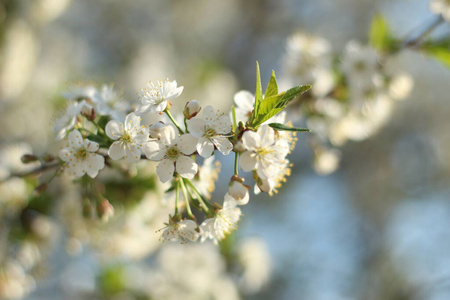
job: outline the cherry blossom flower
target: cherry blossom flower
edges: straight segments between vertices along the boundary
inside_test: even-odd
[[[223,155],[228,155],[233,148],[232,144],[225,135],[229,134],[232,129],[232,125],[229,116],[219,112],[216,113],[212,106],[206,106],[203,111],[203,119],[195,118],[186,121],[191,134],[199,139],[196,149],[201,156],[206,158],[211,156],[214,150],[214,145]]]
[[[245,90],[241,90],[243,91],[240,91],[234,95],[234,102],[236,106],[237,106],[235,110],[236,114],[236,120],[239,124],[239,122],[243,122],[244,124],[248,121],[252,114],[254,108],[255,96],[251,93]]]
[[[147,112],[158,113],[163,112],[167,107],[168,101],[176,98],[182,93],[184,86],[177,87],[177,82],[167,80],[162,81],[158,80],[156,83],[150,82],[147,83],[149,89],[142,89],[143,94],[141,97],[141,105],[137,108],[136,113],[140,115]]]
[[[109,149],[108,154],[114,161],[122,158],[131,163],[139,161],[141,157],[141,149],[144,143],[148,142],[149,136],[148,128],[140,124],[141,118],[132,113],[126,117],[124,124],[116,120],[112,120],[107,124],[105,129],[106,133],[111,139],[116,140]]]
[[[286,156],[289,152],[289,146],[285,143],[276,143],[275,136],[275,131],[267,125],[263,125],[258,128],[257,132],[249,131],[244,132],[242,139],[243,145],[245,147],[246,151],[239,156],[241,168],[246,171],[256,170],[258,176],[264,179],[271,177],[272,175],[276,173],[277,165],[284,162]]]
[[[67,143],[65,148],[62,148],[59,153],[60,158],[67,163],[66,169],[72,176],[81,177],[86,173],[93,178],[97,176],[99,170],[104,169],[104,157],[96,153],[99,147],[98,143],[89,140],[82,137],[81,133],[77,130],[70,132],[68,138],[66,138]]]
[[[66,135],[68,131],[72,130],[75,126],[77,122],[77,115],[81,113],[81,110],[85,107],[92,108],[86,103],[85,99],[79,102],[75,101],[70,101],[63,114],[60,118],[56,120],[53,130],[57,133],[56,140],[62,140]]]
[[[111,116],[114,120],[121,120],[125,119],[126,112],[130,110],[130,104],[122,99],[117,91],[115,90],[113,85],[103,85],[101,89],[97,91],[94,98],[96,102],[96,109],[98,114],[103,115],[107,115]]]
[[[160,161],[156,170],[161,182],[165,183],[171,179],[175,170],[179,174],[183,177],[191,180],[195,175],[197,173],[198,167],[191,157],[187,156],[195,152],[197,142],[197,138],[190,134],[184,134],[180,136],[178,131],[174,125],[168,124],[159,130],[160,139],[156,141],[150,141],[144,145],[143,150],[148,159]]]
[[[182,243],[186,243],[190,241],[196,241],[200,235],[197,231],[197,223],[191,220],[185,220],[178,222],[170,221],[170,223],[164,229],[165,229],[161,235],[160,240],[165,241],[181,241]]]
[[[249,196],[248,187],[239,181],[233,180],[232,180],[229,185],[228,191],[227,195],[231,196],[235,201],[237,205],[246,205],[249,201],[250,197]]]
[[[237,224],[242,214],[240,208],[236,207],[236,201],[230,196],[226,194],[224,201],[222,209],[218,210],[216,216],[213,218],[209,218],[203,221],[204,222],[200,225],[201,235],[201,241],[203,242],[207,239],[213,240],[214,244],[218,244],[218,242],[224,239],[226,235],[237,229]]]

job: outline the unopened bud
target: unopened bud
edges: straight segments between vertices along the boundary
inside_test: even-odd
[[[154,124],[149,128],[149,132],[151,137],[159,139],[161,137],[161,133],[163,129],[166,125],[165,124],[161,122],[158,122]]]
[[[43,183],[39,185],[34,189],[34,191],[36,195],[37,196],[41,195],[43,193],[47,190],[48,186],[46,183]]]
[[[89,120],[93,121],[95,119],[96,115],[94,108],[93,108],[89,105],[85,105],[82,107],[81,114],[84,116]]]
[[[246,151],[246,149],[243,144],[242,141],[239,140],[234,146],[234,151],[236,152],[240,152],[238,153]]]
[[[230,182],[228,190],[228,194],[236,201],[236,204],[241,205],[246,205],[249,201],[249,193],[248,191],[250,187],[246,185],[239,181],[235,180],[232,178],[231,182]]]
[[[183,113],[185,118],[189,120],[190,119],[194,117],[200,112],[201,108],[201,106],[199,102],[195,100],[191,100],[186,103]]]
[[[99,217],[103,222],[107,222],[108,220],[114,216],[114,208],[107,199],[103,199],[97,206],[97,213]]]
[[[52,162],[56,159],[55,158],[53,155],[49,154],[45,154],[42,158],[43,161],[47,163]]]
[[[37,161],[38,159],[38,157],[34,155],[30,154],[26,154],[21,157],[21,159],[22,163],[26,164]]]

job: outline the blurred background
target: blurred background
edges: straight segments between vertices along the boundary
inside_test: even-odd
[[[160,244],[156,231],[168,215],[160,205],[161,192],[147,192],[133,210],[116,214],[114,222],[98,226],[83,219],[74,188],[62,180],[52,193],[64,196],[50,204],[34,203],[32,208],[22,195],[30,194],[30,186],[20,182],[0,186],[1,221],[0,236],[0,299],[173,299],[183,297],[190,299],[300,299],[310,300],[371,299],[397,300],[418,299],[450,300],[450,133],[448,124],[450,71],[446,67],[414,50],[403,50],[396,58],[394,67],[408,72],[414,79],[415,85],[407,101],[399,101],[384,128],[364,141],[346,143],[342,148],[340,168],[329,176],[318,175],[311,166],[313,155],[305,135],[299,135],[296,150],[289,156],[294,165],[286,184],[272,197],[261,195],[252,197],[234,237],[236,249],[232,258],[223,256],[214,246],[207,244],[184,245]],[[63,101],[60,94],[76,83],[113,83],[127,100],[137,102],[137,94],[147,81],[169,77],[185,87],[180,101],[196,100],[226,110],[231,108],[234,93],[242,89],[254,91],[256,59],[260,63],[263,82],[267,82],[272,69],[282,75],[287,39],[297,31],[328,39],[333,53],[341,53],[348,41],[355,40],[366,45],[371,21],[375,13],[383,14],[398,38],[420,30],[433,19],[426,0],[249,0],[157,0],[153,1],[87,0],[1,0],[0,7],[0,138],[3,160],[11,163],[27,151],[41,154],[51,148],[54,139],[53,124]],[[218,180],[225,182],[232,172],[232,161],[221,156],[222,173]],[[449,23],[436,28],[431,37],[450,35]],[[243,270],[235,272],[229,259],[239,260]],[[219,183],[214,195],[219,199],[227,190]],[[30,236],[23,227],[34,233]]]

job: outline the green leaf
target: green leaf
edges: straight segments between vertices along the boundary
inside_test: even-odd
[[[254,111],[254,115],[258,115],[260,102],[262,101],[262,87],[261,83],[260,72],[259,64],[260,63],[256,62],[256,85],[255,98]]]
[[[103,137],[98,135],[92,134],[86,137],[86,138],[91,141],[98,143],[100,147],[110,146],[107,140]]]
[[[434,44],[428,43],[430,44],[425,44],[421,47],[424,52],[438,61],[444,64],[446,67],[450,68],[450,46],[445,43]]]
[[[269,126],[276,130],[283,131],[301,132],[310,132],[310,130],[309,129],[305,129],[301,128],[292,127],[279,123],[270,123]]]
[[[372,24],[371,24],[369,41],[372,46],[378,50],[383,51],[387,51],[393,48],[394,44],[394,39],[391,32],[386,20],[383,16],[378,14],[374,16],[372,20]]]
[[[232,126],[233,124],[232,130],[233,128],[233,132],[236,132],[237,125],[236,114],[235,107],[236,106],[232,105],[232,119],[233,123]]]
[[[300,95],[306,92],[311,89],[311,85],[301,85],[303,86],[298,86],[290,89],[284,93],[281,99],[278,103],[276,107],[278,108],[282,108],[286,107],[286,105]]]
[[[98,121],[97,123],[101,128],[105,129],[106,125],[110,120],[110,116],[101,116]]]
[[[272,69],[272,74],[265,92],[265,98],[267,98],[271,96],[279,94],[278,93],[278,87],[275,73]]]

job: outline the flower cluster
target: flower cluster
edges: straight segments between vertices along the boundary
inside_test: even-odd
[[[100,90],[92,86],[76,86],[62,95],[69,100],[66,110],[56,122],[57,140],[62,140],[59,154],[65,173],[78,178],[86,190],[87,200],[86,213],[91,214],[90,205],[94,204],[99,217],[105,221],[112,216],[114,209],[97,187],[95,180],[99,172],[105,168],[122,168],[123,162],[135,164],[143,160],[157,162],[156,173],[161,183],[168,185],[168,194],[174,210],[162,231],[160,240],[185,242],[210,239],[216,244],[236,229],[242,213],[239,207],[248,203],[250,198],[250,187],[244,183],[245,179],[239,175],[239,169],[252,173],[255,180],[255,193],[266,192],[272,195],[289,174],[291,164],[286,157],[294,146],[296,131],[308,131],[285,124],[285,115],[282,111],[290,101],[308,90],[310,86],[298,86],[280,94],[274,72],[263,96],[258,66],[257,71],[257,88],[254,95],[246,91],[237,92],[234,105],[230,113],[220,112],[210,105],[203,108],[197,100],[188,101],[184,106],[183,115],[173,117],[170,109],[183,90],[176,81],[164,80],[149,83],[140,96],[140,103],[133,105],[127,104],[111,86],[103,86]],[[212,166],[216,151],[225,156],[234,153],[235,159],[234,173],[229,182],[229,187],[222,203],[211,202],[210,197],[217,171]],[[180,126],[176,120],[184,119]],[[202,223],[196,218],[203,218]]]
[[[298,33],[288,40],[288,51],[284,59],[285,63],[283,78],[284,83],[301,80],[312,84],[313,88],[305,104],[300,107],[300,116],[314,133],[311,137],[311,143],[315,156],[315,170],[323,175],[333,172],[338,167],[340,154],[339,147],[349,140],[358,141],[366,139],[379,131],[388,121],[393,111],[395,100],[401,100],[408,97],[413,87],[413,81],[410,75],[391,66],[395,64],[395,58],[384,54],[370,45],[365,46],[351,40],[346,46],[340,60],[335,59],[331,51],[331,47],[328,41],[321,38]]]

